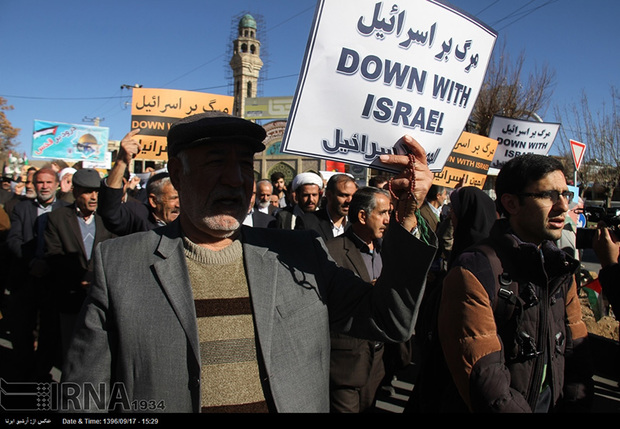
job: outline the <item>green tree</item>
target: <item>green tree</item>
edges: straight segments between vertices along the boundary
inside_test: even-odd
[[[13,110],[13,106],[7,104],[6,99],[0,96],[0,158],[3,162],[8,156],[8,152],[16,146],[17,146],[17,142],[15,140],[20,130],[12,126],[5,113],[7,111]]]

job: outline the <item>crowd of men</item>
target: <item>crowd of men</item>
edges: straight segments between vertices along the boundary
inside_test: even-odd
[[[567,186],[563,166],[550,157],[526,154],[504,165],[497,179],[495,201],[478,189],[464,187],[454,190],[433,185],[422,146],[406,135],[403,139],[416,155],[415,163],[406,156],[388,155],[381,161],[402,168],[398,175],[372,177],[368,185],[358,184],[350,174],[334,173],[326,180],[316,171],[301,172],[287,184],[281,172],[255,181],[252,158],[263,149],[264,129],[254,123],[223,114],[205,114],[185,118],[172,127],[168,136],[168,170],[153,173],[145,184],[129,174],[130,163],[140,151],[139,129],[123,137],[113,168],[104,175],[94,169],[50,165],[27,171],[23,191],[6,178],[0,198],[3,260],[9,261],[2,278],[2,323],[12,342],[14,357],[10,373],[14,380],[50,382],[52,367],[62,369],[63,382],[122,384],[133,400],[161,400],[154,411],[307,412],[372,413],[379,391],[390,391],[394,370],[410,365],[415,337],[429,333],[438,341],[421,341],[439,374],[426,371],[406,410],[427,411],[543,412],[588,409],[593,393],[591,360],[575,282],[579,262],[559,246],[573,196]],[[617,309],[617,288],[618,244],[615,236],[601,226],[593,244],[603,264],[602,286]],[[66,406],[74,411],[91,410],[82,396]],[[106,403],[105,409],[126,410]]]
[[[104,180],[96,169],[67,167],[61,160],[44,164],[41,168],[29,167],[25,181],[8,176],[4,176],[0,217],[4,220],[2,230],[2,256],[6,264],[0,284],[2,290],[1,301],[2,329],[11,341],[13,359],[3,362],[3,376],[22,381],[51,381],[53,368],[62,368],[62,358],[67,350],[76,318],[93,278],[93,253],[96,246],[107,239],[159,226],[155,219],[173,220],[178,212],[178,201],[168,206],[161,202],[176,195],[166,174],[155,175],[145,185],[141,194],[136,187],[141,180],[134,175],[129,181],[129,171],[121,172],[121,188],[117,190],[108,186],[109,175]],[[119,168],[117,162],[111,174]],[[102,204],[100,197],[107,198]]]

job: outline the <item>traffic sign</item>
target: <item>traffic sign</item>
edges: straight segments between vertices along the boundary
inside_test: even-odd
[[[575,167],[576,170],[578,170],[583,157],[584,151],[585,153],[586,146],[585,144],[572,140],[570,140],[571,147],[571,151],[573,156]]]
[[[585,151],[586,145],[580,142],[574,141],[575,140],[570,140],[571,148],[571,150],[573,157],[576,170],[578,170],[583,157],[583,155]]]

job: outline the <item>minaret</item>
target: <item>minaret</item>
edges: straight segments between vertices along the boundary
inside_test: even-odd
[[[233,71],[234,83],[234,102],[232,115],[242,117],[244,113],[245,98],[249,97],[256,97],[259,73],[263,65],[260,55],[260,43],[256,38],[256,34],[257,28],[256,21],[251,15],[247,14],[239,20],[237,39],[233,41],[233,55],[230,62],[230,65]]]

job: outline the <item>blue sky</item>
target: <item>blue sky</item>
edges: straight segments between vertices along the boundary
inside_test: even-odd
[[[294,94],[316,5],[315,0],[230,0],[224,1],[200,0],[0,0],[0,94],[15,109],[6,113],[13,126],[21,129],[18,150],[30,156],[33,120],[92,125],[93,118],[101,118],[100,126],[110,128],[110,139],[120,140],[130,129],[130,90],[121,89],[121,85],[140,84],[144,87],[178,89],[230,95],[229,62],[234,19],[245,11],[255,15],[263,26],[261,39],[266,66],[260,96],[290,96]],[[554,94],[547,112],[538,112],[547,122],[556,122],[553,107],[578,102],[583,90],[588,96],[591,107],[598,108],[611,102],[611,87],[620,88],[620,53],[616,45],[620,35],[620,2],[613,0],[453,0],[452,4],[474,15],[498,32],[496,50],[505,43],[511,58],[516,58],[522,50],[526,56],[526,72],[547,64],[556,72]]]

